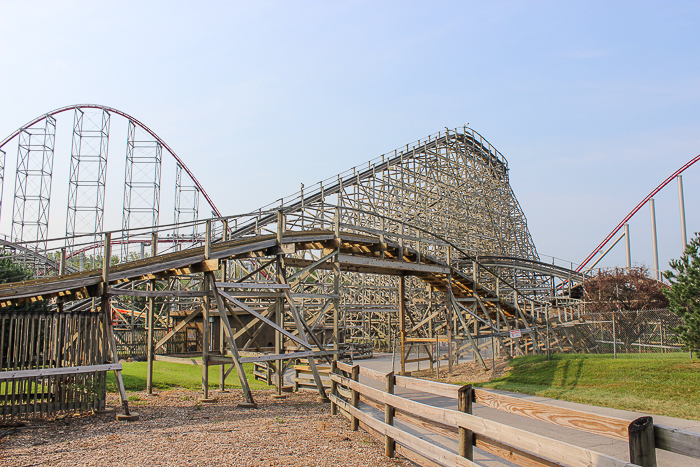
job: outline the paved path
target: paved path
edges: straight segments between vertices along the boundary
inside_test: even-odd
[[[628,446],[626,442],[619,441],[562,427],[520,416],[506,413],[475,404],[474,411],[475,415],[536,433],[571,444],[583,447],[624,460],[629,460]],[[646,414],[575,403],[541,397],[498,391],[493,391],[525,400],[540,402],[587,412],[625,419],[630,421]],[[398,388],[396,393],[405,397],[439,407],[456,409],[456,400]],[[693,459],[657,449],[658,466],[681,467],[700,467],[700,459]],[[655,424],[692,431],[700,433],[700,421],[658,416],[653,416]],[[359,365],[382,372],[392,371],[392,354],[376,354],[375,358],[355,361]],[[479,450],[475,450],[475,461],[484,466],[512,466],[512,464]],[[457,452],[457,444],[452,440],[420,430],[409,430],[427,440],[431,440]],[[363,378],[362,383],[383,389],[382,383]],[[417,369],[417,364],[406,365],[409,372]],[[398,371],[398,362],[394,362],[394,371]],[[383,419],[383,414],[376,413],[377,417]]]

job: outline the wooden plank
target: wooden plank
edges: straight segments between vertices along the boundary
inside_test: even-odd
[[[406,272],[442,274],[448,274],[451,268],[436,265],[420,264],[411,263],[406,261],[389,260],[344,254],[337,255],[342,269],[352,269],[365,270],[368,272],[374,272],[382,274],[398,274]]]
[[[413,414],[397,410],[394,415],[394,419],[403,421],[405,423],[414,425],[423,429],[447,438],[457,442],[457,434],[458,428],[453,426],[444,425],[434,421],[426,420]],[[379,411],[384,411],[385,406],[371,399],[364,396],[360,397],[361,402],[375,408]],[[339,390],[343,386],[338,386]]]
[[[377,381],[384,382],[386,379],[387,374],[374,370],[364,367],[360,366],[360,370],[359,371],[360,375]]]
[[[289,284],[265,283],[257,283],[235,282],[216,282],[216,287],[219,288],[249,289],[263,289],[270,290],[285,289],[289,289]]]
[[[529,453],[484,437],[475,435],[476,441],[476,447],[491,454],[495,455],[523,467],[560,467],[564,464],[555,463],[543,458],[535,456]],[[396,411],[394,418],[421,428],[457,442],[457,438],[458,428],[454,426],[443,425],[434,421],[428,421],[418,416],[401,411]],[[384,409],[384,405],[362,396],[361,401],[375,408],[380,411]],[[343,387],[338,386],[339,389]]]
[[[339,299],[341,295],[337,294],[330,294],[308,293],[291,293],[291,297],[295,299]]]
[[[534,455],[480,435],[475,435],[476,439],[476,447],[486,452],[523,467],[560,467],[566,464],[556,463]]]
[[[405,388],[451,398],[457,399],[459,386],[451,384],[436,382],[428,380],[423,380],[415,378],[402,376],[396,376],[396,385]]]
[[[476,402],[491,408],[510,413],[523,416],[557,425],[584,431],[614,439],[628,441],[628,428],[630,421],[617,418],[593,414],[586,412],[564,408],[542,403],[524,400],[475,388]]]
[[[410,342],[417,343],[434,343],[438,341],[443,342],[447,342],[449,341],[447,337],[448,336],[435,336],[437,337],[429,338],[407,338],[406,337],[405,342],[410,343]]]
[[[432,460],[422,456],[399,444],[395,446],[395,452],[418,465],[422,467],[443,467],[442,465]],[[362,429],[373,437],[380,443],[384,440],[384,436],[360,420],[360,427]],[[349,419],[350,415],[342,409],[340,409],[341,414]]]
[[[395,440],[397,444],[400,444],[421,455],[444,465],[472,467],[479,465],[450,451],[401,430],[393,426],[386,424],[337,397],[331,394],[330,397],[332,401],[362,422],[384,436],[389,436]]]
[[[161,290],[159,291],[143,290],[119,289],[113,288],[109,288],[108,296],[125,296],[148,297],[203,297],[211,294],[209,292],[201,291],[175,290]]]
[[[319,356],[332,355],[338,352],[333,350],[331,351],[311,351],[297,352],[281,354],[273,354],[249,357],[243,357],[240,359],[241,363],[252,362],[257,362],[279,360],[288,360],[298,358],[303,358],[313,356]]]
[[[608,467],[624,467],[635,465],[624,461],[593,451],[549,438],[489,420],[452,410],[435,407],[389,394],[354,381],[348,378],[332,374],[331,379],[381,403],[388,404],[407,413],[418,414],[425,419],[433,420],[446,425],[456,425],[497,441],[531,453],[537,456],[575,467],[589,467],[593,466]]]
[[[700,434],[684,430],[658,425],[654,425],[655,444],[657,449],[661,449],[683,455],[700,459]]]
[[[0,372],[0,381],[21,379],[26,378],[35,378],[59,375],[74,375],[101,371],[122,370],[122,363],[111,363],[113,364],[92,365],[54,368],[48,368],[29,370],[21,370]]]
[[[174,357],[162,355],[155,355],[153,360],[174,363],[201,366],[203,361],[193,358],[181,357]]]

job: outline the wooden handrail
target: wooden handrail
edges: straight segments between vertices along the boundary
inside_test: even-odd
[[[571,428],[615,439],[628,441],[628,428],[631,421],[555,406],[537,402],[522,400],[514,397],[498,394],[476,388],[475,392],[476,398],[475,402],[494,409],[531,418],[560,426]]]
[[[63,375],[69,375],[116,370],[122,370],[122,363],[111,363],[109,364],[92,365],[69,367],[47,368],[28,370],[17,370],[0,372],[0,381],[28,378],[34,378]]]
[[[447,465],[452,465],[460,467],[480,467],[479,465],[467,459],[456,454],[392,426],[384,423],[334,395],[330,395],[331,400],[341,408],[371,428],[383,435],[388,436],[421,455],[435,460]]]
[[[378,402],[389,405],[398,410],[419,416],[424,419],[433,421],[445,425],[456,426],[468,429],[479,435],[483,436],[507,445],[526,450],[531,453],[553,461],[576,467],[589,467],[593,466],[608,467],[623,467],[635,465],[597,452],[532,433],[496,422],[453,410],[435,407],[387,393],[339,375],[332,374],[331,379]]]
[[[613,439],[629,442],[628,431],[631,421],[623,419],[555,406],[549,404],[521,399],[480,389],[474,389],[475,402],[490,408],[560,426],[578,430]],[[654,435],[656,448],[700,459],[700,434],[654,424]],[[395,386],[450,398],[457,399],[459,389],[457,385],[403,376],[395,376]],[[386,375],[378,371],[360,367],[360,374],[376,381],[384,381]],[[337,369],[350,373],[352,366],[338,361]],[[427,419],[423,414],[415,413],[416,417]],[[444,424],[442,421],[431,420],[436,423]],[[371,397],[363,392],[364,396]]]

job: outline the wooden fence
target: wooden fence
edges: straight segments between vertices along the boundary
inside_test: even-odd
[[[114,329],[114,333],[118,356],[121,359],[134,358],[146,360],[148,346],[147,345],[148,331],[146,328],[133,328],[129,329]],[[154,350],[156,354],[161,355],[184,354],[190,352],[201,351],[201,344],[197,345],[192,345],[192,343],[201,343],[201,331],[196,328],[190,328],[176,333],[163,345]],[[154,341],[158,342],[170,331],[167,329],[154,329]],[[188,335],[189,331],[193,334],[194,338],[188,341]]]
[[[3,421],[19,418],[36,418],[64,412],[98,409],[104,409],[105,395],[105,371],[122,368],[119,364],[103,364],[103,329],[102,316],[97,313],[58,313],[54,312],[16,313],[0,313],[0,415]]]
[[[352,366],[338,362],[331,370],[331,390],[332,414],[339,410],[351,420],[351,429],[356,430],[360,426],[377,438],[384,441],[386,455],[391,457],[397,452],[423,466],[473,466],[473,446],[521,466],[620,467],[634,465],[645,467],[656,466],[656,448],[700,459],[700,434],[654,425],[651,416],[631,421],[533,402],[472,388],[382,373],[356,365]],[[472,415],[472,403],[549,423],[628,442],[630,451],[630,462],[490,420]],[[394,394],[396,386],[457,400],[458,410],[445,409],[414,401]],[[459,442],[459,453],[424,440],[393,425],[395,420]],[[378,419],[358,407],[361,402],[384,412],[384,421]],[[385,384],[384,391],[359,382],[360,375]]]

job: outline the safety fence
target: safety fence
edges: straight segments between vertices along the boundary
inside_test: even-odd
[[[339,362],[333,364],[330,377],[332,414],[340,412],[349,419],[354,431],[361,427],[385,445],[385,455],[392,457],[398,453],[420,465],[429,466],[475,466],[473,459],[474,447],[518,465],[551,465],[618,467],[636,465],[644,467],[656,466],[656,450],[660,449],[700,459],[700,434],[653,424],[653,417],[642,417],[631,421],[528,401],[466,386],[460,386],[377,372],[357,365],[353,366]],[[584,432],[629,443],[630,462],[491,420],[473,415],[473,403],[501,411]],[[396,394],[394,390],[398,387],[452,399],[457,402],[458,410],[442,408],[416,401]],[[458,443],[458,453],[446,446],[427,441],[428,437],[433,440],[441,438]],[[382,383],[384,390],[360,382],[360,376]],[[416,437],[416,432],[425,433],[430,436]],[[383,420],[375,416],[376,412],[383,413]]]
[[[3,421],[21,418],[36,418],[63,413],[104,408],[105,396],[105,371],[117,369],[118,365],[104,364],[103,318],[101,314],[84,312],[78,313],[30,312],[0,312],[0,415]]]
[[[114,334],[117,348],[117,352],[120,359],[126,359],[145,360],[147,356],[148,336],[148,330],[144,327],[127,329],[114,329]],[[197,328],[188,328],[174,334],[172,338],[155,350],[155,354],[160,355],[166,355],[181,354],[192,352],[201,351],[201,331]],[[154,342],[160,341],[169,331],[168,329],[154,329]]]
[[[600,353],[661,353],[682,351],[683,347],[678,335],[672,330],[683,323],[682,319],[667,309],[652,309],[654,310],[620,311],[588,314],[585,321],[571,328],[572,332],[586,335],[589,342],[591,352]]]

